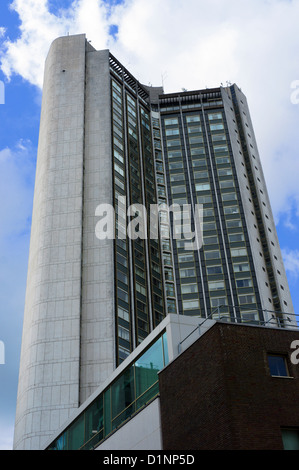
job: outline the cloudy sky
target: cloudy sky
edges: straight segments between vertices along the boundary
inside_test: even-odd
[[[299,0],[50,0],[1,0],[0,5],[0,228],[0,340],[5,344],[5,364],[0,365],[0,449],[11,449],[12,444],[27,267],[34,182],[44,62],[51,43],[56,37],[71,34],[86,33],[87,38],[96,49],[108,49],[143,83],[158,86],[163,83],[165,92],[173,92],[185,88],[189,90],[217,86],[228,81],[237,83],[248,99],[285,263],[295,311],[299,314],[299,180]]]

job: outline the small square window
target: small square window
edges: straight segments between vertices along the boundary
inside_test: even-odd
[[[282,428],[281,430],[283,443],[284,450],[299,450],[299,429],[295,429],[289,428],[291,429],[286,428]]]
[[[268,354],[268,363],[270,371],[270,374],[273,376],[284,377],[288,377],[289,375],[287,367],[286,358],[285,356],[276,354]]]

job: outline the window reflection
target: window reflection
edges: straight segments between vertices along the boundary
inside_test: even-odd
[[[92,449],[102,441],[113,430],[120,425],[130,417],[139,409],[155,397],[159,392],[158,372],[169,362],[166,333],[164,333],[132,364],[126,369],[122,373],[113,384],[100,395],[97,398],[70,426],[62,435],[58,437],[47,449],[54,450],[63,450]]]

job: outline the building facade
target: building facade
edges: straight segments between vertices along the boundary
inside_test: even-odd
[[[273,327],[205,319],[172,314],[167,316],[153,332],[133,352],[59,430],[44,444],[46,450],[155,451],[187,451],[197,457],[193,452],[203,450],[299,450],[299,407],[296,398],[299,389],[298,358],[298,329]]]
[[[164,95],[162,88],[143,86],[108,50],[96,51],[86,40],[85,35],[60,37],[53,42],[46,59],[24,320],[14,445],[15,449],[38,449],[88,398],[163,320],[169,314],[225,319],[231,321],[290,326],[294,324],[292,303],[246,98],[237,85]],[[109,228],[103,229],[103,207],[114,209],[113,236],[108,236]],[[152,207],[159,207],[149,223],[144,223]],[[200,243],[186,247],[186,240],[194,240],[194,233]],[[134,224],[133,214],[147,214]],[[200,231],[196,222],[200,208]]]

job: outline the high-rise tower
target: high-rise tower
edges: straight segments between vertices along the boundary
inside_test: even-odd
[[[163,95],[163,90],[142,85],[106,50],[97,52],[86,40],[84,34],[56,39],[52,45],[46,61],[34,200],[14,445],[16,449],[38,449],[91,394],[153,329],[170,313],[208,317],[218,315],[230,321],[285,323],[292,310],[292,303],[246,99],[237,86]],[[157,204],[190,208],[190,228],[194,230],[193,217],[197,204],[202,206],[202,246],[187,250],[172,221],[179,215],[170,212],[170,238],[164,237],[169,227],[167,213],[160,211],[159,237],[150,236],[156,227],[145,224],[143,237],[127,236],[126,229],[131,218],[128,207],[148,213]],[[101,214],[97,208],[102,204],[113,207],[116,215],[115,237],[98,237],[96,227]]]
[[[160,96],[157,103],[153,127],[159,135],[160,155],[165,169],[163,177],[156,159],[158,194],[165,190],[168,197],[168,204],[190,204],[192,208],[197,204],[203,204],[202,245],[198,250],[186,251],[183,240],[171,240],[178,301],[178,312],[185,314],[211,316],[216,315],[227,316],[229,320],[254,321],[283,321],[283,312],[292,312],[292,305],[275,226],[246,98],[237,85],[228,87]]]

